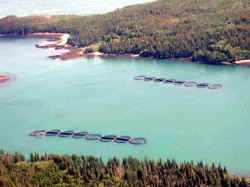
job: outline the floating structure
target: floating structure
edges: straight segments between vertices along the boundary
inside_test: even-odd
[[[154,81],[157,82],[162,82],[166,80],[163,78],[155,78]]]
[[[199,88],[206,88],[210,85],[207,83],[200,83],[196,85],[198,89]]]
[[[36,136],[36,137],[40,136],[44,136],[46,132],[45,130],[36,130],[32,131],[30,134],[29,132],[29,136]]]
[[[207,86],[209,87],[207,88],[212,89],[219,89],[223,87],[221,84],[211,84]]]
[[[57,129],[53,130],[49,130],[45,132],[45,136],[57,136],[61,131]]]
[[[87,140],[100,140],[102,136],[103,135],[97,134],[89,134],[84,138]]]
[[[177,81],[176,80],[176,79],[167,79],[163,82],[167,84],[171,84]]]
[[[156,79],[156,77],[146,77],[145,76],[144,81],[152,81]]]
[[[147,77],[146,76],[140,75],[133,78],[136,80],[143,80]]]
[[[135,138],[131,140],[130,143],[135,145],[146,144],[146,139],[144,138]]]
[[[77,132],[73,134],[72,137],[73,138],[77,139],[84,138],[88,135],[88,132]]]
[[[185,82],[183,85],[186,87],[193,87],[197,85],[199,83],[195,82]]]
[[[103,136],[99,134],[89,134],[89,133],[85,131],[75,132],[71,130],[66,131],[62,131],[58,129],[55,129],[51,130],[34,130],[27,135],[35,137],[48,136],[52,136],[65,137],[70,137],[76,139],[83,139],[93,141],[107,142],[126,143],[130,143],[136,145],[142,144],[146,144],[146,139],[144,138],[133,138],[129,136],[125,136],[109,135],[105,135]]]
[[[172,83],[175,85],[184,85],[185,81],[176,81]]]
[[[118,137],[114,135],[105,135],[107,136],[102,136],[100,140],[100,141],[105,142],[112,142],[113,141]]]
[[[115,140],[116,143],[126,143],[130,142],[132,138],[129,136],[119,136],[121,137],[117,137]]]
[[[73,135],[75,133],[72,131],[64,131],[58,134],[60,135],[57,136],[62,137],[69,137]]]
[[[148,76],[143,75],[139,75],[139,76],[134,77],[134,80],[152,81],[157,82],[162,82],[166,84],[170,84],[178,86],[193,87],[201,88],[218,89],[222,88],[224,87],[220,84],[215,84],[203,83],[199,83],[192,81],[187,81],[181,80],[181,81],[174,79],[170,79],[160,78]]]

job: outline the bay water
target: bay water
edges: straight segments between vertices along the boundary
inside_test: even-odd
[[[0,74],[9,74],[13,80],[7,84],[0,84],[0,148],[10,152],[21,152],[28,156],[30,152],[65,154],[87,154],[101,156],[105,159],[115,156],[121,158],[128,156],[134,156],[142,159],[146,157],[157,159],[174,158],[179,161],[202,161],[206,163],[216,162],[227,166],[232,173],[250,173],[250,143],[249,139],[250,125],[250,99],[249,95],[250,87],[250,69],[246,67],[216,66],[163,60],[112,58],[108,59],[94,58],[81,58],[67,61],[53,60],[46,58],[50,55],[55,54],[55,49],[37,49],[34,45],[45,40],[43,39],[19,38],[0,38]],[[126,135],[134,137],[143,137],[147,138],[147,144],[138,146],[128,144],[104,143],[95,141],[77,140],[70,138],[49,137],[37,138],[28,137],[28,133],[36,129],[56,129],[80,131],[87,131],[91,133],[122,135]],[[200,89],[194,87],[188,88],[181,86],[172,86],[161,83],[136,81],[132,78],[137,75],[145,75],[182,80],[223,84],[223,88],[218,90]]]
[[[142,159],[146,157],[157,159],[174,158],[179,161],[202,161],[206,163],[216,162],[227,166],[232,173],[245,174],[250,173],[250,144],[249,140],[250,122],[249,115],[250,111],[249,84],[250,69],[246,67],[234,67],[202,65],[180,62],[161,61],[145,59],[130,59],[114,58],[110,59],[92,58],[83,58],[67,61],[53,61],[46,57],[58,53],[51,49],[46,50],[34,48],[35,44],[44,41],[44,39],[10,38],[0,38],[0,74],[8,74],[13,78],[10,83],[0,85],[0,148],[10,152],[20,152],[28,156],[30,152],[68,154],[89,154],[97,156],[101,156],[105,159],[115,156],[121,158],[127,156],[134,156]],[[23,16],[35,14],[49,15],[70,14],[84,15],[105,13],[129,5],[140,3],[150,2],[150,0],[128,0],[124,1],[110,0],[105,1],[95,0],[84,1],[56,0],[13,1],[1,0],[0,5],[0,17],[11,15]],[[84,140],[76,140],[69,138],[33,138],[26,135],[34,129],[57,129],[78,131],[83,130],[93,133],[123,135],[128,135],[134,137],[144,137],[148,140],[146,145],[136,146],[124,144],[92,142]],[[166,78],[223,84],[223,89],[217,90],[200,89],[166,85],[161,83],[146,82],[133,80],[134,76],[141,74]]]

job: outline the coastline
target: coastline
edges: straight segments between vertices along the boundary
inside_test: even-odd
[[[89,49],[89,46],[85,47],[74,47],[68,44],[67,45],[68,40],[70,37],[70,35],[66,33],[31,33],[33,34],[28,34],[27,37],[44,38],[48,38],[47,42],[40,44],[36,44],[37,49],[38,48],[54,48],[55,50],[64,49],[69,50],[66,52],[64,52],[59,55],[53,55],[48,57],[52,59],[68,60],[83,57],[87,57],[92,58],[96,57],[107,58],[117,57],[130,58],[139,58],[139,54],[135,55],[136,54],[124,54],[120,55],[114,54],[106,54],[98,51],[88,52],[87,53],[87,49]]]
[[[37,48],[42,48],[46,49],[49,48],[53,48],[56,50],[64,49],[68,51],[59,54],[50,56],[48,58],[56,60],[57,59],[66,61],[67,60],[74,59],[82,57],[93,58],[97,57],[104,58],[128,58],[133,59],[144,58],[146,57],[140,57],[140,55],[138,54],[110,54],[99,52],[100,51],[87,52],[87,50],[91,46],[81,47],[75,47],[68,44],[67,44],[69,37],[70,39],[70,34],[66,33],[58,33],[42,32],[38,32],[36,33],[32,33],[25,35],[25,37],[36,38],[48,38],[47,42],[39,44],[35,44]],[[244,60],[239,60],[232,63],[228,62],[221,62],[217,64],[219,65],[236,66],[240,65],[241,66],[249,66],[250,64],[250,59],[246,59]],[[170,58],[166,60],[173,61],[193,62],[191,57],[187,58]],[[0,34],[0,37],[16,37],[20,35],[8,34]],[[154,57],[147,57],[148,59],[152,59]]]
[[[59,55],[48,56],[52,59],[68,60],[83,57],[96,58],[94,57],[107,58],[112,58],[116,57],[123,58],[130,58],[134,59],[143,58],[138,54],[110,54],[102,53],[98,51],[95,51],[90,53],[86,53],[86,49],[87,50],[89,46],[85,47],[74,47],[67,44],[67,42],[70,37],[70,35],[66,33],[34,33],[29,35],[29,37],[40,37],[49,38],[54,37],[59,39],[58,43],[50,44],[44,45],[46,46],[40,46],[40,48],[49,48],[51,47],[56,49],[66,49],[70,51],[66,52],[65,52]],[[236,61],[232,63],[228,62],[221,62],[217,65],[228,65],[232,66],[233,65],[250,65],[250,60],[239,60],[241,61]],[[187,58],[170,58],[167,60],[171,61],[174,61],[193,62],[191,57]],[[153,57],[148,57],[151,58]]]
[[[240,60],[234,62],[238,65],[250,65],[250,59],[248,60]]]

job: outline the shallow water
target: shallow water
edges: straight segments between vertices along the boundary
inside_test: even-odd
[[[250,90],[249,67],[231,67],[200,65],[186,63],[139,59],[104,59],[96,58],[90,59],[84,58],[68,61],[54,61],[46,58],[54,52],[49,49],[36,49],[33,44],[43,41],[41,39],[1,38],[0,43],[0,73],[7,73],[16,79],[6,85],[0,85],[0,129],[2,133],[0,137],[0,148],[10,152],[18,151],[27,155],[31,152],[47,153],[80,154],[90,154],[107,158],[114,156],[123,157],[131,155],[140,158],[148,157],[153,158],[174,158],[181,161],[203,161],[207,163],[215,162],[227,166],[233,173],[250,173],[250,167],[250,143],[249,139],[250,123],[249,115],[250,109],[250,98],[248,94]],[[134,137],[145,137],[148,141],[147,145],[137,146],[126,144],[92,142],[84,140],[76,140],[68,138],[33,138],[26,135],[33,129],[45,129],[84,130],[92,133],[126,135]],[[220,83],[224,85],[223,89],[215,90],[169,86],[159,83],[135,81],[132,77],[143,74],[176,79],[214,83]]]
[[[143,3],[147,2],[151,2],[153,0],[105,0],[105,2],[100,0],[57,0],[14,0],[8,1],[10,0],[1,0],[0,3],[1,10],[0,13],[0,17],[11,15],[15,15],[22,16],[37,14],[42,15],[75,14],[81,15],[92,14],[97,14],[109,12],[122,7],[135,4]]]

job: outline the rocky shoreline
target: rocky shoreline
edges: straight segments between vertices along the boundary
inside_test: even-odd
[[[109,57],[115,57],[134,58],[139,58],[139,55],[129,54],[118,55],[116,54],[107,54],[96,51],[88,52],[89,47],[75,47],[68,44],[67,43],[70,36],[69,34],[61,33],[33,33],[28,35],[27,36],[27,37],[44,38],[48,38],[47,42],[40,44],[36,44],[37,49],[38,48],[45,48],[43,49],[50,48],[54,48],[55,50],[59,50],[64,49],[68,51],[62,53],[58,55],[53,55],[48,57],[52,59],[68,60],[77,58],[82,57],[104,57],[102,58]]]
[[[11,78],[7,75],[0,75],[0,84],[3,83],[9,82]]]

